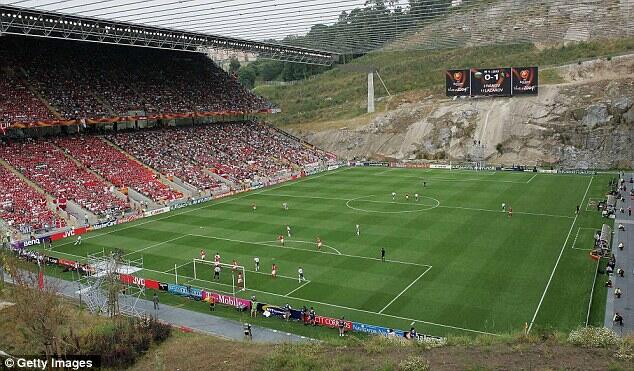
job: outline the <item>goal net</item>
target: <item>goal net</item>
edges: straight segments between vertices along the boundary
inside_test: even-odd
[[[246,271],[244,266],[222,263],[194,258],[193,261],[193,278],[196,280],[214,282],[224,286],[231,287],[236,291],[241,291],[246,290]],[[218,274],[215,274],[215,270],[216,266],[220,267]]]

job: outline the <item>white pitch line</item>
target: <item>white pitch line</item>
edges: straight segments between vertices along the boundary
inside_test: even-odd
[[[305,178],[295,181],[289,181],[269,187],[268,187],[256,192],[247,192],[242,195],[234,197],[233,196],[221,201],[213,201],[202,203],[200,207],[189,207],[182,211],[173,213],[169,213],[165,216],[148,220],[138,223],[130,222],[125,224],[132,224],[102,233],[85,237],[84,240],[103,236],[132,228],[167,219],[199,210],[234,201],[254,195],[288,186],[292,184],[296,184],[347,170],[351,167],[340,168],[340,169],[322,173],[317,175],[304,177]],[[64,246],[74,242],[69,240],[69,242],[57,245],[55,247]]]
[[[574,239],[571,247],[572,249],[588,251],[592,250],[593,249],[589,249],[575,248],[576,244],[579,234],[582,229],[588,229],[595,230],[595,228],[585,227],[578,227],[577,232]]]
[[[393,303],[404,293],[412,286],[429,271],[432,267],[429,267],[406,287],[397,295],[386,305],[377,313],[381,314]]]
[[[563,254],[565,248],[570,237],[578,216],[580,214],[576,214],[573,221],[571,225],[567,236],[561,249],[552,271],[534,314],[532,318],[527,332],[531,333],[530,332],[546,295],[553,278],[556,270]],[[580,204],[582,204],[586,197],[592,183],[594,177],[592,175],[590,182],[589,182],[583,197]]]
[[[288,240],[286,241],[292,242],[310,244],[315,244],[315,242],[306,241],[298,240]],[[342,253],[340,251],[333,247],[325,244],[322,245],[332,250],[338,254],[336,255],[342,255]],[[279,243],[279,241],[263,241],[258,243],[270,244],[271,243]],[[310,251],[307,249],[301,249],[303,250]],[[281,246],[284,248],[287,246]]]
[[[387,172],[389,172],[395,169],[396,168],[389,168],[376,174],[374,175],[379,175],[383,174]]]
[[[182,238],[187,237],[186,235],[182,235],[159,243],[154,244],[138,250],[135,250],[127,254],[123,255],[124,257],[127,256],[156,247],[169,243]]]
[[[586,320],[585,325],[587,327],[589,322],[589,318],[591,309],[591,305],[593,300],[594,290],[596,284],[596,280],[598,275],[598,270],[600,262],[599,258],[597,260],[594,277],[593,280],[592,287],[588,304]]]
[[[529,183],[537,176],[537,173],[535,173],[526,183],[528,184]]]
[[[271,244],[259,242],[255,242],[232,239],[219,237],[209,236],[194,234],[187,234],[190,236],[213,239],[222,240],[232,242],[265,246],[278,248],[279,249],[289,249],[293,250],[304,251],[314,253],[326,254],[336,256],[342,256],[360,259],[370,260],[377,261],[383,261],[379,258],[375,258],[371,257],[347,254],[343,253],[339,254],[332,252],[315,250],[311,249],[305,249],[290,247],[289,246],[283,247],[278,244]],[[388,262],[397,264],[418,266],[425,267],[431,267],[430,265],[417,263],[386,259],[385,262]]]
[[[335,304],[302,298],[293,297],[261,290],[251,289],[246,289],[249,291],[257,292],[274,296],[287,298],[300,301],[307,301],[314,303],[341,309],[382,316],[398,319],[410,322],[416,322],[434,326],[453,329],[462,331],[494,336],[499,336],[498,334],[455,326],[416,319],[381,313],[355,308]],[[199,279],[195,281],[206,282],[230,287],[231,285]],[[85,257],[68,253],[56,252],[56,253],[69,256],[85,259]],[[144,268],[145,270],[156,273],[165,274],[165,273]],[[194,279],[192,277],[182,276],[185,278]],[[205,289],[210,289],[206,287],[199,287]],[[168,274],[173,276],[175,274]]]
[[[187,263],[186,263],[179,265],[174,268],[170,268],[170,269],[162,272],[160,273],[165,273],[167,274],[174,270],[175,269],[181,268],[192,263],[193,262],[189,262]]]
[[[415,322],[435,326],[468,332],[494,336],[500,336],[494,333],[460,327],[423,320],[405,317],[382,313],[375,312],[367,310],[349,307],[320,301],[310,299],[294,297],[289,295],[285,295],[261,290],[247,288],[248,291],[259,293],[301,301],[308,301],[312,303],[318,304],[341,309],[363,313],[387,317],[393,318],[410,322]],[[198,279],[198,281],[230,287],[231,285],[221,283]],[[200,287],[200,288],[214,290],[206,287]],[[190,277],[184,276],[184,278],[189,278],[192,280],[194,279]]]
[[[279,197],[299,198],[328,200],[339,201],[354,201],[374,203],[414,205],[421,205],[420,203],[413,201],[409,203],[390,201],[368,200],[344,198],[312,196],[292,195],[263,194],[260,196]],[[456,206],[444,205],[441,204],[435,207],[444,208],[486,212],[505,213],[505,211],[488,209]],[[560,218],[565,218],[574,219],[571,216],[529,212],[515,211],[513,212],[516,214],[538,216]],[[417,211],[427,211],[432,209],[424,209],[422,210],[414,210]],[[428,196],[420,195],[424,198]],[[365,197],[371,197],[369,196],[362,196]],[[430,206],[428,205],[422,205],[423,206]]]
[[[294,289],[285,295],[284,296],[288,297],[290,295],[294,293],[305,286],[311,282],[312,281],[306,281],[305,283]]]
[[[384,175],[374,174],[374,176],[390,177],[403,178],[410,178],[423,179],[429,183],[433,181],[437,181],[460,182],[484,182],[505,183],[526,184],[525,181],[498,180],[482,179],[463,179],[457,178],[455,179],[430,176],[424,177],[416,176],[394,175],[395,174]]]
[[[477,208],[463,207],[457,206],[439,205],[438,208],[447,208],[474,211],[492,212],[499,213],[506,213],[505,211]],[[550,214],[541,213],[525,212],[513,210],[514,214],[526,215],[546,217],[563,218],[574,219],[570,216]]]

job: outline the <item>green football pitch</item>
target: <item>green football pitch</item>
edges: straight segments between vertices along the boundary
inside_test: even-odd
[[[314,306],[318,314],[389,327],[405,329],[414,324],[419,332],[435,335],[458,334],[496,334],[524,330],[524,324],[565,330],[586,324],[597,263],[589,258],[587,249],[592,246],[593,230],[601,227],[602,220],[592,206],[607,190],[608,175],[560,175],[514,172],[486,172],[362,167],[341,169],[136,221],[86,234],[80,246],[73,246],[74,239],[57,243],[51,253],[72,258],[117,248],[124,251],[127,259],[143,258],[145,268],[137,275],[171,283],[178,277],[178,283],[225,292],[232,292],[231,269],[224,269],[219,280],[212,280],[212,267],[196,264],[196,280],[193,271],[193,260],[203,248],[209,261],[218,252],[225,264],[235,259],[246,268],[246,290],[238,295],[245,297],[256,295],[258,301],[280,305],[288,303],[293,307]],[[277,236],[286,235],[286,225],[292,228],[282,247]],[[270,275],[272,262],[278,266],[278,277],[274,280]],[[300,266],[304,269],[306,281],[299,282],[297,272]],[[513,209],[512,217],[502,210],[502,202]],[[260,257],[261,271],[255,272],[254,257]],[[324,242],[319,251],[315,242],[318,237]],[[582,208],[579,216],[574,212],[577,204]],[[386,250],[385,262],[381,258],[381,248]]]

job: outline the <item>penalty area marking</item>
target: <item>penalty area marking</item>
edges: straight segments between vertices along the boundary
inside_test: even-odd
[[[379,258],[370,257],[366,256],[354,255],[342,253],[338,254],[333,252],[323,251],[308,249],[289,247],[282,247],[277,244],[272,244],[247,241],[225,238],[193,234],[188,234],[191,236],[233,242],[256,245],[278,248],[281,248],[308,252],[313,253],[332,255],[337,256],[341,256],[359,259],[371,260],[376,261],[383,261]],[[397,264],[418,266],[423,267],[431,267],[431,265],[387,259],[385,259],[385,262],[393,263]]]
[[[377,313],[381,314],[392,304],[404,293],[412,286],[429,271],[432,267],[430,266],[421,274],[415,279],[397,295],[386,305]]]
[[[305,283],[292,290],[284,296],[287,297],[292,294],[309,284],[312,281],[307,280]]]
[[[568,233],[564,242],[561,248],[560,252],[552,270],[541,297],[533,316],[531,320],[528,328],[527,333],[531,332],[533,325],[536,319],[553,278],[566,246],[573,230],[579,214],[576,214],[573,220]],[[580,203],[579,204],[583,204],[585,200],[593,180],[594,176],[592,176],[588,184],[584,194]]]
[[[500,336],[499,334],[456,326],[439,323],[423,320],[399,316],[384,313],[380,313],[362,309],[349,307],[335,304],[302,298],[295,297],[266,291],[253,289],[246,289],[249,291],[265,294],[278,297],[284,297],[295,300],[304,302],[309,301],[313,303],[346,310],[392,318],[410,322],[415,322],[428,325],[474,333],[495,336]],[[85,259],[85,257],[68,253],[56,251],[56,253],[73,257]],[[230,286],[225,284],[212,282],[204,280],[198,280],[196,281],[206,282],[219,285]],[[199,287],[202,289],[214,290],[207,287]],[[167,274],[162,272],[152,271],[158,273]],[[146,268],[143,270],[153,271]],[[409,264],[419,265],[420,264],[410,263]],[[192,277],[183,277],[187,279]],[[169,275],[174,276],[174,274],[170,274]],[[430,268],[432,266],[426,266]]]
[[[292,242],[308,244],[317,244],[314,242],[299,240],[286,240],[285,238],[285,241]],[[332,250],[338,255],[342,255],[340,251],[333,247],[322,243],[323,246],[328,248]],[[253,243],[260,244],[265,244],[278,243],[279,245],[279,241],[275,240],[277,241],[269,241],[255,242]],[[282,248],[286,248],[286,246],[279,246]],[[301,250],[305,250],[309,251],[310,250],[304,249]]]
[[[187,237],[186,235],[183,235],[167,240],[154,244],[148,246],[140,249],[139,250],[135,250],[131,252],[124,255],[122,256],[124,257],[150,249],[156,247],[172,242],[179,239]]]
[[[363,199],[375,196],[373,195],[359,197],[346,201],[346,206],[353,210],[372,213],[395,214],[405,213],[420,212],[430,210],[439,207],[440,201],[434,198],[426,196],[420,196],[421,199],[427,199],[432,200],[437,204],[433,205],[421,205],[426,207],[413,210],[389,211],[384,211],[372,210],[364,209],[356,207],[350,205],[350,203],[355,201],[364,202],[386,204],[409,205],[417,205],[416,201],[409,203],[390,201],[365,200]]]

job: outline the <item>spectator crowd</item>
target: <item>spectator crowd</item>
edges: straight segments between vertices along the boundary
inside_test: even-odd
[[[125,132],[109,135],[107,138],[149,166],[167,175],[173,175],[199,189],[212,189],[218,186],[218,181],[208,173],[213,172],[237,185],[248,185],[261,179],[296,170],[308,164],[317,162],[324,157],[319,152],[285,136],[264,124],[252,121],[224,123],[185,128],[173,128],[135,132]]]
[[[63,151],[54,145],[50,141],[31,139],[0,146],[0,158],[5,160],[30,180],[34,182],[55,198],[72,200],[81,207],[98,216],[118,215],[129,207],[127,201],[114,196],[109,186],[85,168],[79,165],[65,155]]]
[[[47,201],[45,197],[29,186],[26,182],[4,167],[0,165],[0,217],[12,227],[24,233],[28,233],[33,230],[37,230],[58,227],[63,227],[65,224],[63,219],[58,217],[52,210],[47,207]]]
[[[55,139],[54,143],[65,150],[87,168],[95,172],[118,188],[131,188],[156,202],[162,203],[183,197],[180,192],[174,191],[157,179],[154,173],[98,137],[94,136],[74,136]]]
[[[216,112],[253,112],[270,108],[270,104],[241,86],[235,78],[226,73],[204,54],[87,43],[48,39],[34,39],[5,36],[0,46],[0,122],[30,122],[56,119],[75,120],[130,116]]]

